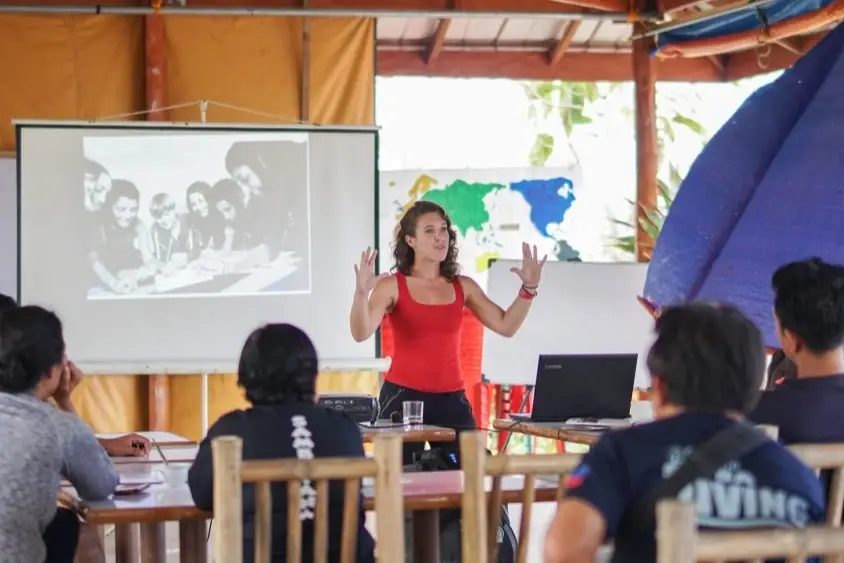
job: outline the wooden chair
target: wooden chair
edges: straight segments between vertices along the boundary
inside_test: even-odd
[[[829,489],[827,493],[827,526],[836,527],[841,527],[844,514],[844,444],[799,444],[790,446],[789,450],[806,465],[816,470],[830,470],[832,475]],[[838,563],[844,563],[844,557],[839,557],[828,560]]]
[[[663,500],[657,507],[657,563],[739,562],[760,563],[771,558],[786,558],[787,563],[803,563],[809,555],[844,555],[844,530],[827,526],[789,529],[768,529],[764,530],[713,532],[697,530],[696,507],[690,503],[674,500]]]
[[[477,563],[489,563],[498,560],[498,532],[502,502],[501,478],[506,475],[525,475],[524,487],[521,493],[522,506],[516,563],[526,563],[532,506],[535,498],[537,476],[553,476],[557,478],[556,501],[561,500],[564,490],[564,477],[578,465],[582,456],[574,454],[532,455],[486,455],[486,432],[462,432],[460,436],[460,448],[461,464],[464,475],[464,490],[462,498],[462,560]],[[492,484],[488,503],[485,486],[485,476],[492,476]]]
[[[345,481],[341,557],[341,563],[354,563],[356,555],[361,478],[375,477],[375,491],[377,560],[387,563],[404,561],[404,514],[403,510],[401,436],[383,435],[373,439],[375,459],[353,458],[328,458],[309,460],[293,459],[242,461],[242,439],[230,436],[216,438],[212,444],[214,477],[213,488],[216,526],[213,550],[215,562],[242,563],[243,529],[243,506],[242,491],[244,483],[255,483],[256,493],[255,522],[255,563],[268,563],[271,559],[271,537],[272,511],[271,482],[286,481],[288,525],[287,544],[287,563],[301,563],[302,541],[302,528],[299,514],[301,505],[300,492],[303,481],[312,481],[316,492],[316,505],[314,521],[314,563],[326,563],[328,555],[328,503],[329,480]]]

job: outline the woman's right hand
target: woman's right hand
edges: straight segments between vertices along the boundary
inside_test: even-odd
[[[354,266],[356,277],[356,291],[361,294],[367,294],[372,291],[380,279],[390,274],[375,275],[374,263],[379,251],[368,248],[361,255],[361,259],[359,264]]]

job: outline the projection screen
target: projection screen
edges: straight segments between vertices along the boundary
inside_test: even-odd
[[[373,128],[274,128],[125,123],[16,122],[19,157],[18,194],[18,297],[23,304],[40,304],[56,311],[64,321],[69,358],[86,365],[115,364],[131,371],[153,364],[174,367],[194,366],[199,371],[232,371],[247,334],[265,322],[289,322],[302,328],[314,339],[320,358],[374,359],[375,338],[359,345],[349,335],[348,318],[354,291],[353,263],[367,246],[377,247],[377,131]]]

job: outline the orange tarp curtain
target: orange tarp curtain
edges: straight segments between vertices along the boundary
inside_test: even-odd
[[[0,15],[0,142],[0,151],[16,148],[11,119],[94,119],[145,110],[144,18],[131,16],[59,16]],[[301,18],[166,16],[165,23],[167,107],[205,99],[253,111],[249,113],[212,106],[208,108],[208,121],[280,124],[300,121],[303,38]],[[309,79],[309,121],[328,124],[374,124],[374,20],[365,19],[314,18],[310,20]],[[73,396],[81,415],[99,431],[126,431],[146,428],[147,399],[145,378],[130,376],[89,377]],[[197,439],[201,437],[201,380],[199,376],[173,376],[169,378],[171,401],[171,431]],[[245,405],[233,375],[209,375],[209,423],[228,410]],[[369,372],[322,374],[319,384],[320,391],[336,390],[376,392],[377,375]],[[167,118],[176,121],[199,121],[198,106],[170,110]]]
[[[0,150],[14,149],[15,143],[12,119],[93,119],[140,111],[144,106],[144,79],[143,20],[139,18],[108,16],[84,17],[74,16],[0,15],[0,128]]]

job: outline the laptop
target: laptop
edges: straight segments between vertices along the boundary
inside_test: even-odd
[[[513,420],[540,422],[579,423],[598,425],[629,418],[638,358],[637,354],[594,355],[539,355],[532,413],[510,414]]]

